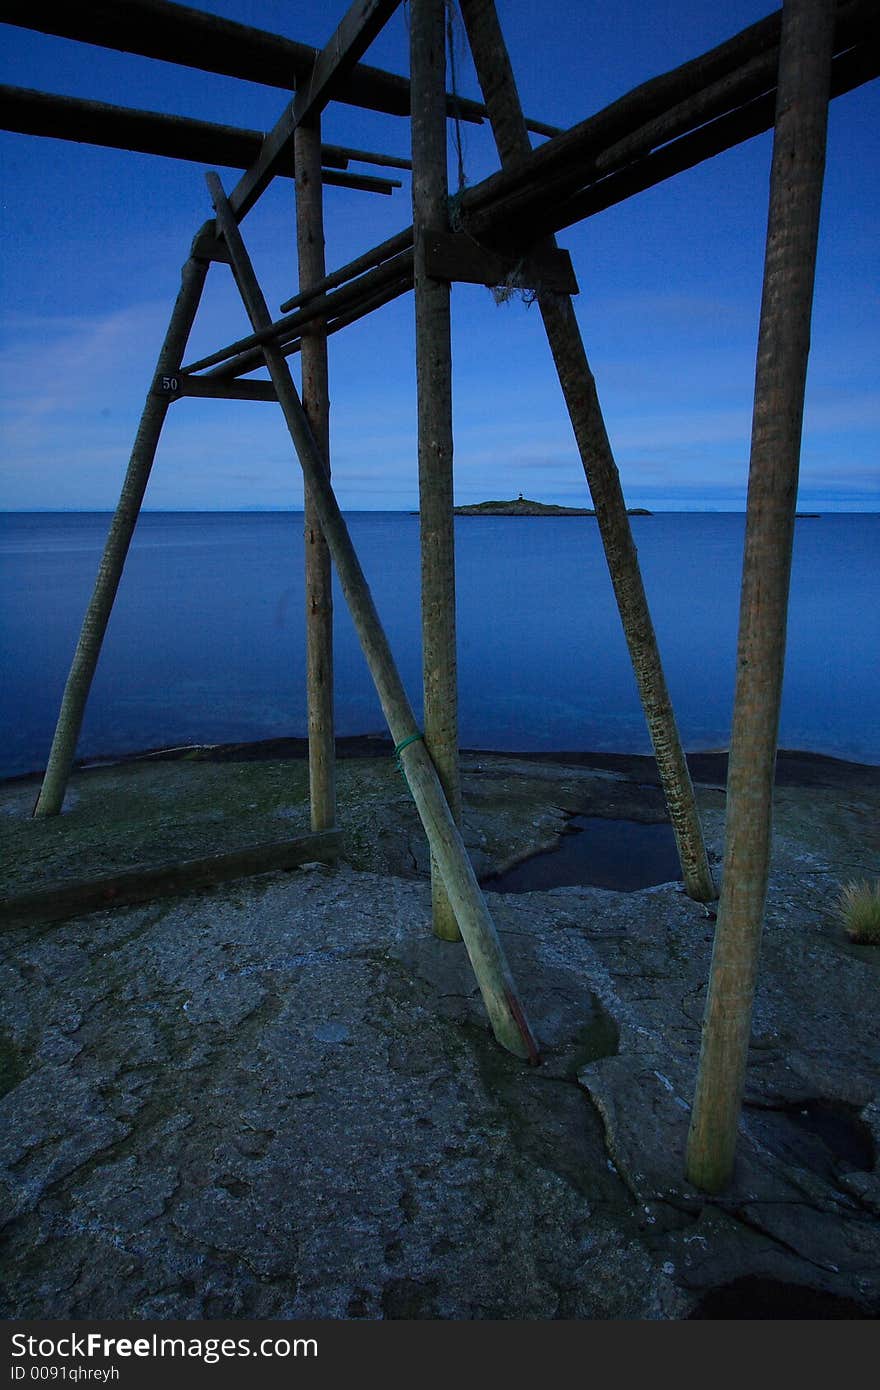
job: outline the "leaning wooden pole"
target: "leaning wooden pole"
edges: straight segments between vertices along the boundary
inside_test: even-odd
[[[708,901],[715,897],[697,806],[666,683],[620,481],[593,378],[570,296],[545,290],[538,293],[539,306],[594,505],[607,562],[677,844],[686,891],[693,899]],[[532,153],[512,68],[493,0],[461,0],[461,8],[476,68],[503,169],[513,168]],[[555,238],[543,244],[555,246]]]
[[[425,270],[425,239],[432,232],[448,230],[448,191],[447,170],[445,0],[412,0],[410,14],[412,170],[412,198],[415,253],[414,274],[421,566],[421,599],[425,738],[455,820],[460,821],[461,797],[458,737],[453,478],[452,363],[451,359],[450,283],[431,278]],[[432,857],[431,868],[434,934],[456,942],[461,936],[436,862]]]
[[[327,830],[336,824],[333,662],[332,575],[330,554],[322,532],[310,486],[305,484],[304,503],[307,700],[311,825],[313,831]],[[296,127],[294,145],[299,282],[301,293],[323,280],[325,274],[320,115]],[[302,402],[314,438],[329,474],[330,464],[328,359],[326,325],[321,319],[303,331],[301,346]]]
[[[118,503],[104,549],[90,602],[86,611],[67,681],[46,769],[33,816],[39,818],[57,815],[62,807],[89,694],[107,626],[170,402],[175,398],[151,389],[145,404]],[[157,363],[155,381],[174,377],[179,369],[203,289],[209,262],[192,254],[183,267],[181,286]]]
[[[519,1057],[537,1058],[537,1047],[519,999],[501,944],[404,688],[368,586],[286,363],[279,349],[266,342],[262,350],[305,477],[311,487],[322,529],[399,757],[460,928],[495,1036],[500,1044]],[[236,222],[217,174],[208,174],[208,182],[217,215],[217,223],[230,253],[236,281],[254,329],[263,329],[271,319]]]
[[[819,217],[824,168],[833,11],[830,0],[784,0],[777,105],[770,187],[770,201],[756,374],[734,710],[728,774],[724,871],[687,1158],[687,1177],[700,1188],[716,1193],[732,1176],[768,880],[772,829],[772,799],[784,661],[790,572]]]

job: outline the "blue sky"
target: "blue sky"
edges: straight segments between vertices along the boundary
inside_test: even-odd
[[[0,509],[110,509],[115,501],[192,234],[211,212],[202,172],[195,164],[0,132],[3,177]],[[744,507],[770,155],[769,134],[561,234],[581,282],[577,310],[629,504],[657,509],[740,509]],[[878,268],[880,84],[874,83],[832,103],[802,460],[800,506],[816,510],[879,510]],[[537,311],[517,301],[497,307],[486,289],[457,285],[453,293],[456,498],[461,502],[517,495],[588,506],[584,478]],[[621,0],[617,5],[500,0],[499,9],[527,113],[562,126],[576,123],[638,83],[698,54],[769,11],[761,0]],[[417,504],[412,298],[408,296],[331,339],[332,463],[340,504],[347,509],[414,508]],[[155,509],[301,506],[302,483],[280,412],[269,404],[182,401],[170,411],[145,505]],[[2,26],[1,82],[266,130],[285,103],[279,91]],[[391,199],[330,187],[326,193],[328,268],[340,264],[411,222],[408,176]],[[279,180],[242,226],[271,307],[296,291],[292,185]],[[284,0],[199,0],[201,8],[321,46],[344,9],[344,0],[292,6]],[[213,266],[188,356],[204,353],[248,330],[228,269]],[[408,155],[408,122],[335,104],[325,116],[325,140]],[[406,72],[406,13],[401,9],[367,56],[376,65]],[[467,181],[475,182],[497,167],[488,127],[464,126]],[[459,34],[456,54],[464,94],[480,95]],[[227,188],[238,175],[221,169]]]

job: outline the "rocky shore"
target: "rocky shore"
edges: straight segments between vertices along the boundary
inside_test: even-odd
[[[3,931],[1,1177],[4,1184],[1,1311],[5,1317],[513,1318],[864,1317],[880,1313],[880,1018],[876,1007],[880,952],[848,944],[833,911],[841,883],[880,872],[880,770],[797,754],[780,758],[773,867],[736,1182],[722,1198],[708,1199],[684,1184],[681,1165],[712,939],[712,917],[671,882],[627,894],[584,886],[493,896],[490,904],[542,1048],[542,1066],[528,1069],[492,1043],[464,950],[432,938],[426,850],[406,787],[381,741],[359,741],[339,763],[341,857],[145,904]],[[135,760],[76,773],[65,815],[53,821],[30,821],[36,783],[24,778],[0,786],[0,832],[9,900],[41,885],[295,835],[308,828],[305,765],[296,747],[277,745]],[[539,758],[477,753],[464,755],[465,837],[482,876],[559,842],[572,814],[658,822],[665,814],[650,760],[581,754]],[[708,754],[691,761],[716,874],[723,835],[724,757]]]

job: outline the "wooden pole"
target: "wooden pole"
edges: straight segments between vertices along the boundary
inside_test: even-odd
[[[425,236],[431,232],[448,230],[447,140],[445,106],[445,0],[412,0],[410,16],[412,167],[412,198],[415,253],[414,271],[420,515],[422,631],[425,739],[456,822],[461,817],[461,790],[458,745],[453,484],[453,449],[450,284],[428,276],[425,263]],[[434,934],[454,942],[461,937],[434,858],[431,865]]]
[[[336,818],[333,665],[332,575],[330,554],[320,526],[310,486],[305,483],[304,504],[307,691],[311,824],[313,832],[333,828]],[[325,276],[323,206],[321,175],[320,114],[299,125],[294,134],[298,260],[300,288],[306,290]],[[330,470],[329,399],[326,325],[320,320],[303,331],[301,346],[302,404],[327,474]]]
[[[833,8],[828,0],[786,0],[783,11],[777,110],[770,184],[770,201],[757,360],[733,724],[728,772],[724,871],[687,1158],[688,1179],[706,1191],[718,1192],[731,1178],[748,1049],[771,849],[772,800],[784,658],[791,558],[818,229],[824,167]]]
[[[419,731],[368,586],[286,363],[279,349],[266,342],[262,350],[303,471],[312,491],[316,508],[358,636],[434,857],[438,861],[497,1041],[515,1055],[537,1059],[537,1047],[518,997],[504,953],[435,769]],[[231,254],[234,275],[254,329],[264,329],[271,318],[238,228],[217,174],[207,175],[219,227]]]
[[[539,306],[595,508],[600,533],[678,847],[686,892],[701,902],[716,897],[691,781],[667,688],[619,477],[570,295],[539,290]],[[461,9],[503,169],[508,170],[530,156],[531,148],[514,77],[493,0],[462,0]]]
[[[151,389],[145,404],[118,503],[103,552],[91,600],[88,605],[65,688],[48,762],[34,814],[37,819],[58,814],[62,807],[86,705],[109,618],[152,467],[164,421],[173,396],[162,396]],[[202,293],[209,262],[191,255],[182,269],[182,283],[157,363],[156,379],[173,378],[178,371]]]

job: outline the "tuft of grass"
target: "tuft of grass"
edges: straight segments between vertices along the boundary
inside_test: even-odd
[[[843,886],[838,906],[838,912],[846,933],[850,940],[859,944],[880,945],[880,881],[876,880],[872,883],[865,881],[851,882]]]

